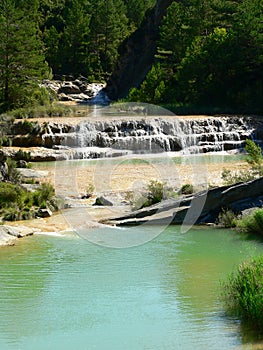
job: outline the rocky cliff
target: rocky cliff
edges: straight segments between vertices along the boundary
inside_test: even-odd
[[[115,100],[126,96],[130,88],[138,86],[142,81],[151,67],[154,61],[154,57],[157,47],[158,29],[162,19],[168,7],[174,1],[170,0],[158,0],[155,8],[148,12],[148,13],[140,28],[133,33],[122,45],[119,50],[120,57],[112,74],[107,83],[105,90],[106,93],[110,99]]]

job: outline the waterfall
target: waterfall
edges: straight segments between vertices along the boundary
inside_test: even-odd
[[[175,116],[159,117],[142,116],[136,117],[111,117],[94,119],[90,118],[75,126],[68,126],[52,123],[46,128],[46,132],[42,136],[43,145],[47,146],[51,144],[78,149],[85,149],[93,147],[97,147],[101,149],[124,150],[131,151],[135,153],[153,153],[182,151],[184,153],[201,153],[221,151],[227,151],[241,148],[244,145],[246,138],[252,138],[255,130],[251,118],[241,117],[221,117],[179,118]]]

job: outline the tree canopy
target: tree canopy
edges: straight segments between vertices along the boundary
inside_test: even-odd
[[[263,3],[259,0],[213,0],[209,1],[203,0],[191,0],[189,1],[175,1],[170,5],[160,28],[158,51],[156,58],[155,68],[150,71],[139,89],[130,91],[129,99],[150,102],[160,103],[164,102],[176,106],[203,106],[220,110],[245,112],[254,111],[261,112],[263,105],[263,46]],[[147,93],[156,89],[160,91],[159,99],[153,98]],[[164,79],[157,79],[153,87],[153,71]]]
[[[177,106],[203,106],[221,111],[257,112],[263,109],[263,4],[261,0],[185,0],[171,3],[159,28],[158,47],[154,64],[139,88],[133,88],[128,96],[129,100]],[[34,98],[34,91],[39,80],[51,75],[55,77],[64,75],[85,76],[90,80],[105,80],[112,72],[118,61],[119,49],[124,41],[141,25],[150,8],[156,5],[156,0],[6,0],[0,2],[0,106],[2,110],[18,107],[27,103]]]

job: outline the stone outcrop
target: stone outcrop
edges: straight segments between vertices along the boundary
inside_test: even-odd
[[[201,153],[242,149],[248,137],[262,143],[263,135],[263,119],[255,116],[201,116],[197,118],[179,117],[172,115],[159,116],[141,115],[146,112],[141,110],[134,115],[129,116],[126,112],[122,115],[122,111],[113,111],[107,108],[103,108],[103,112],[94,118],[93,116],[85,118],[77,124],[72,124],[65,119],[61,122],[45,122],[41,125],[35,125],[36,133],[29,133],[21,129],[21,124],[16,127],[22,134],[15,134],[12,139],[12,145],[18,147],[35,147],[30,150],[30,161],[44,161],[109,157],[124,155],[130,152],[137,153],[147,152],[152,153],[183,151],[183,153]],[[6,146],[5,153],[15,159],[15,152]]]
[[[60,145],[68,147],[107,147],[122,150],[124,149],[136,152],[146,151],[149,153],[171,151],[187,150],[191,153],[237,149],[243,146],[246,138],[254,138],[257,130],[263,129],[263,123],[253,117],[240,117],[230,116],[190,118],[179,118],[176,116],[150,117],[152,116],[114,117],[108,118],[88,118],[78,125],[73,126],[65,124],[51,123],[42,127],[38,136],[26,135],[22,135],[14,137],[13,142],[14,146],[41,146],[51,148],[56,145]],[[253,126],[255,122],[257,125],[257,129]]]
[[[6,180],[7,176],[8,170],[6,162],[6,157],[7,159],[5,152],[2,150],[0,150],[0,181],[2,181]]]
[[[40,86],[44,87],[49,90],[56,95],[59,101],[70,101],[80,103],[89,103],[94,104],[96,103],[104,105],[109,103],[109,100],[103,91],[102,91],[106,84],[98,83],[89,83],[85,80],[76,79],[72,81],[50,80],[44,80]]]
[[[112,200],[111,202],[108,198],[105,198],[104,196],[100,196],[96,198],[94,205],[97,206],[113,206]]]
[[[14,245],[17,239],[20,238],[31,235],[33,235],[34,232],[35,231],[30,228],[22,226],[18,228],[6,225],[1,225],[0,228],[0,246],[10,245]]]
[[[193,195],[182,197],[178,199],[172,199],[164,201],[155,205],[132,212],[121,217],[116,217],[106,223],[117,225],[136,225],[148,223],[151,224],[184,224],[188,225],[204,223],[210,223],[215,222],[219,214],[222,209],[231,209],[237,214],[249,208],[258,207],[262,207],[263,203],[263,177],[260,178],[246,183],[242,183],[230,186],[224,186],[197,193]]]
[[[119,150],[115,150],[110,148],[104,148],[94,147],[80,148],[60,147],[52,149],[47,148],[43,147],[36,147],[32,148],[29,148],[30,154],[30,161],[33,162],[59,161],[65,160],[82,159],[88,159],[109,158],[127,155],[130,152],[123,150],[124,151]],[[3,151],[8,157],[14,158],[16,151],[11,147],[4,147]],[[1,163],[0,165],[0,172],[1,170]]]
[[[120,57],[112,74],[107,83],[105,90],[110,99],[116,100],[125,97],[131,87],[137,87],[142,81],[148,72],[155,59],[154,57],[157,49],[158,29],[162,19],[168,7],[174,1],[170,0],[158,0],[155,8],[148,12],[144,21],[140,27],[120,46],[119,53]]]

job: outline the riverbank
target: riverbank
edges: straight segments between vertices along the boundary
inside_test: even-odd
[[[30,154],[31,160],[36,162],[31,164],[33,170],[45,171],[47,175],[40,181],[50,183],[55,187],[57,194],[61,195],[76,213],[76,207],[84,205],[89,213],[88,218],[81,222],[82,218],[78,218],[79,224],[93,227],[117,215],[122,216],[130,208],[126,196],[131,191],[140,193],[148,182],[153,179],[166,183],[168,187],[177,191],[185,184],[192,184],[196,192],[224,184],[220,174],[224,169],[235,172],[248,170],[249,166],[241,157],[231,160],[231,155],[241,150],[247,138],[261,137],[262,122],[251,117],[194,115],[185,116],[163,115],[146,115],[142,106],[135,110],[136,105],[127,111],[115,106],[113,109],[75,105],[74,102],[66,102],[75,108],[74,117],[40,118],[27,119],[25,127],[29,127],[31,122],[36,122],[40,125],[39,133],[32,135],[27,132],[15,136],[12,143],[18,147],[4,147],[3,152],[12,157],[20,149]],[[39,231],[60,232],[72,229],[66,218],[71,208],[61,214],[55,215],[48,219],[38,219],[22,224]],[[117,204],[114,198],[112,208],[92,206],[98,196],[112,197],[117,194],[121,197]],[[94,195],[89,202],[82,201],[90,184],[95,188]],[[36,143],[38,147],[23,147],[28,141],[28,145]],[[65,162],[49,162],[57,160],[72,160]],[[23,124],[17,126],[23,131]],[[212,157],[217,157],[218,161],[213,161]],[[20,222],[13,225],[19,228]],[[48,161],[48,163],[37,163],[41,161]]]
[[[64,197],[71,208],[66,209],[47,218],[41,218],[25,221],[7,223],[18,230],[21,226],[26,227],[34,233],[64,233],[79,227],[93,228],[101,226],[100,222],[106,222],[114,217],[127,215],[130,211],[129,203],[125,197],[129,191],[142,191],[144,186],[152,179],[158,179],[163,182],[167,182],[169,186],[179,188],[185,183],[203,184],[203,188],[222,185],[221,171],[225,168],[234,171],[249,169],[247,163],[242,160],[236,160],[229,155],[217,155],[222,162],[212,163],[213,155],[202,155],[197,164],[177,164],[171,159],[150,157],[147,161],[147,157],[139,155],[129,160],[125,158],[108,159],[93,161],[81,161],[63,162],[33,163],[30,172],[45,175],[37,179],[41,182],[48,182],[55,186],[57,193]],[[107,199],[112,201],[113,206],[93,206],[98,196],[103,196]],[[94,194],[88,199],[81,199],[85,194],[89,184],[94,185]],[[200,170],[204,179],[200,178]],[[16,240],[12,238],[12,245]],[[5,240],[1,240],[3,245]]]

